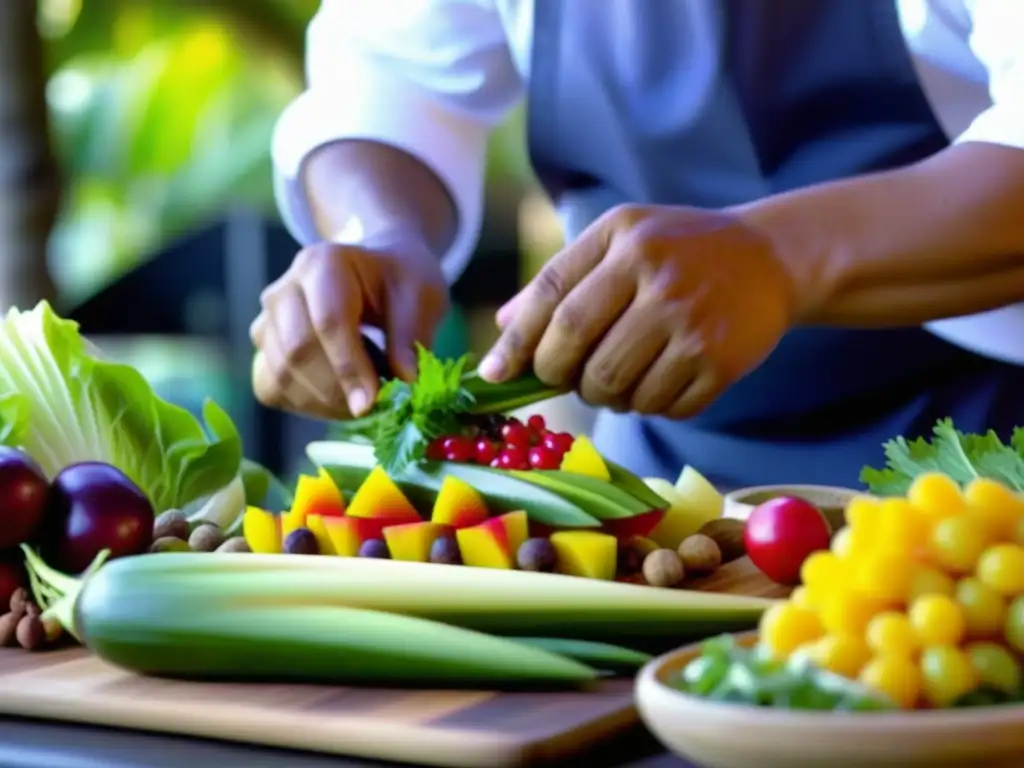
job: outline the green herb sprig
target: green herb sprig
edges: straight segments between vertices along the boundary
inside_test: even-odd
[[[859,478],[873,494],[881,496],[904,495],[915,477],[930,471],[941,472],[963,485],[976,478],[986,478],[996,480],[1017,491],[1024,491],[1024,428],[1015,429],[1009,444],[1005,444],[993,430],[981,435],[965,434],[957,431],[951,419],[942,419],[935,425],[933,439],[920,438],[911,441],[898,437],[885,443],[884,450],[887,463],[883,468],[864,467]]]
[[[367,416],[336,423],[330,433],[333,439],[372,443],[377,461],[390,475],[399,474],[411,464],[424,460],[427,447],[432,440],[443,435],[459,433],[476,416],[503,413],[548,399],[561,393],[544,384],[532,374],[501,384],[492,384],[483,380],[476,372],[467,370],[471,363],[469,354],[456,359],[442,360],[422,346],[417,346],[418,371],[416,379],[410,383],[397,378],[383,381],[373,410]]]

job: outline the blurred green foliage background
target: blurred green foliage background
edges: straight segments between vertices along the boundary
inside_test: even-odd
[[[249,205],[274,217],[269,149],[274,122],[281,110],[302,87],[305,27],[319,5],[318,0],[40,0],[39,29],[45,41],[50,75],[46,96],[52,113],[54,138],[66,184],[63,208],[51,245],[51,265],[61,296],[74,303],[94,293],[177,236],[216,217],[235,204]],[[530,177],[521,138],[521,115],[517,115],[493,137],[490,170],[491,184],[529,185]]]

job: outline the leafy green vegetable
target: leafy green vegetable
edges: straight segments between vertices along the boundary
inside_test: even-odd
[[[412,463],[422,460],[429,442],[440,436],[460,431],[469,417],[506,412],[544,400],[559,394],[531,374],[504,384],[492,384],[485,381],[475,372],[465,371],[470,359],[468,355],[452,360],[441,360],[426,348],[418,346],[418,377],[411,383],[394,378],[383,383],[374,408],[367,416],[338,423],[332,431],[332,438],[372,444],[378,461],[388,473],[397,473]]]
[[[79,333],[77,323],[60,318],[45,301],[26,313],[12,308],[0,323],[0,443],[17,446],[28,452],[51,478],[66,466],[83,461],[102,461],[122,469],[148,496],[158,513],[215,494],[238,476],[242,457],[241,439],[230,417],[210,400],[203,405],[203,425],[186,410],[160,399],[139,372],[131,367],[102,359]]]
[[[756,650],[739,647],[732,635],[724,635],[705,641],[700,655],[691,661],[672,683],[679,689],[696,696],[716,701],[763,707],[805,710],[838,711],[874,711],[892,709],[895,705],[874,692],[853,681],[817,668],[799,656],[784,662],[768,659]]]
[[[914,478],[927,472],[939,471],[963,485],[978,477],[997,480],[1015,490],[1024,491],[1024,428],[1016,429],[1009,445],[1003,443],[993,430],[981,435],[966,435],[957,431],[950,418],[937,422],[932,440],[921,438],[911,441],[898,437],[886,443],[883,448],[888,465],[881,469],[866,467],[861,472],[860,479],[872,493],[881,496],[904,495]]]

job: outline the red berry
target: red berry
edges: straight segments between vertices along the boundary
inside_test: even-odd
[[[527,425],[530,429],[542,434],[546,431],[546,423],[544,417],[538,414],[534,414],[529,417],[527,421]]]
[[[471,439],[459,436],[452,436],[445,439],[442,446],[446,461],[463,463],[472,461],[475,457],[476,447]]]
[[[501,435],[507,447],[516,446],[525,448],[529,446],[530,440],[530,435],[529,430],[520,422],[516,421],[512,421],[502,426]]]
[[[490,467],[495,468],[502,468],[502,463],[499,457],[495,457],[489,464]]]
[[[515,470],[525,470],[530,468],[528,457],[525,451],[521,448],[513,446],[509,446],[502,450],[497,459],[499,465],[502,469]]]
[[[530,449],[528,458],[532,468],[543,470],[551,470],[558,469],[561,462],[561,458],[559,454],[543,446],[536,446]]]
[[[490,440],[485,438],[481,438],[477,440],[475,447],[475,458],[477,463],[483,465],[489,465],[494,461],[498,454],[498,446]]]
[[[568,433],[560,432],[562,433],[548,433],[544,435],[542,443],[548,449],[558,454],[564,454],[570,449],[574,440],[573,436]]]
[[[428,444],[425,453],[426,458],[431,461],[441,461],[445,459],[445,451],[443,445],[445,438],[441,437],[433,440]]]

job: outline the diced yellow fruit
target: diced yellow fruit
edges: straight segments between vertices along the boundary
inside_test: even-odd
[[[478,525],[466,528],[456,529],[455,535],[464,566],[487,568],[515,569],[518,549],[528,537],[528,519],[525,511],[514,511],[488,520]]]
[[[720,509],[707,506],[703,508],[693,505],[681,495],[675,486],[666,479],[653,478],[644,478],[645,484],[655,493],[662,497],[670,505],[662,518],[648,536],[661,547],[675,550],[685,538],[696,533],[705,523],[720,517]]]
[[[318,514],[306,515],[306,526],[315,537],[319,546],[319,553],[322,555],[336,555],[336,552],[324,522],[324,517]]]
[[[431,521],[454,528],[462,528],[478,525],[488,519],[489,511],[481,495],[471,486],[459,478],[452,475],[445,476],[433,506]]]
[[[383,532],[392,560],[419,562],[429,562],[431,548],[435,540],[448,531],[447,526],[432,522],[422,521],[383,528]]]
[[[610,472],[604,460],[591,441],[583,435],[575,438],[570,448],[564,455],[560,467],[562,471],[586,476],[609,482],[611,478]]]
[[[618,546],[617,539],[612,535],[590,531],[562,531],[550,535],[550,541],[556,553],[557,571],[564,574],[599,579],[612,580],[616,577]]]
[[[348,506],[348,516],[359,518],[386,518],[391,520],[409,522],[420,522],[421,518],[413,506],[381,466],[377,466],[369,474],[357,490]]]
[[[281,522],[281,516],[257,507],[251,506],[246,509],[243,519],[243,535],[251,551],[260,554],[281,554],[283,541]]]
[[[675,484],[677,492],[687,505],[698,511],[699,515],[708,519],[714,519],[722,515],[724,508],[724,497],[712,483],[691,466],[687,465],[682,470]]]
[[[340,491],[328,474],[322,468],[316,476],[303,474],[299,476],[291,508],[282,518],[282,538],[286,538],[293,531],[303,527],[309,528],[308,520],[309,516],[339,516],[345,513],[345,503]]]
[[[363,543],[374,539],[378,540],[383,539],[383,529],[392,525],[400,525],[406,522],[404,518],[392,520],[377,518],[359,518],[347,516],[322,517],[322,524],[329,538],[333,554],[344,557],[356,557]]]

